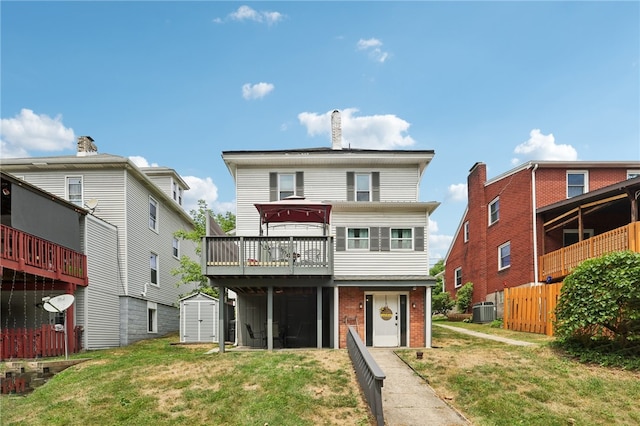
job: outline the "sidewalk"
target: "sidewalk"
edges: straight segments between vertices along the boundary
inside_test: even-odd
[[[382,390],[382,405],[384,414],[385,424],[391,426],[447,426],[470,425],[468,421],[454,409],[437,396],[432,388],[396,355],[393,349],[371,348],[370,352],[376,362],[386,375]]]
[[[452,326],[441,324],[434,323],[433,326],[441,327],[452,330],[457,332],[474,336],[486,339],[493,340],[513,345],[524,346],[531,346],[536,344],[534,343],[528,342],[511,339],[498,336],[494,335],[491,335],[470,330],[459,327]]]

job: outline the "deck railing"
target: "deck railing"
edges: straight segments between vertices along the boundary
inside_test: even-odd
[[[209,236],[204,238],[204,242],[203,271],[204,275],[258,275],[267,273],[279,275],[294,274],[310,275],[314,274],[331,275],[333,267],[333,260],[332,241],[331,237],[243,237]]]
[[[611,252],[629,250],[636,252],[640,252],[640,222],[635,222],[630,224],[592,237],[577,243],[549,253],[545,254],[540,257],[540,266],[539,281],[546,281],[548,276],[552,279],[562,278],[570,273],[579,265],[586,260],[604,255]]]
[[[347,337],[347,347],[350,358],[355,370],[358,381],[373,415],[376,419],[377,425],[384,426],[384,419],[382,403],[382,389],[384,380],[386,376],[373,358],[360,338],[356,330],[353,326],[349,326]]]
[[[85,255],[52,242],[32,235],[8,226],[0,225],[0,257],[7,268],[39,275],[44,277],[58,279],[78,285],[87,285],[87,260]]]
[[[64,339],[65,333],[53,325],[45,324],[38,328],[26,329],[22,328],[10,329],[3,329],[0,333],[0,361],[12,359],[31,359],[44,357],[65,356],[65,344]],[[73,331],[73,335],[67,337],[76,344],[69,345],[68,349],[74,348],[74,352],[79,352],[82,347],[82,327],[76,326]]]

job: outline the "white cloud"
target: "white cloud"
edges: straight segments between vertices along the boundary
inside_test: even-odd
[[[458,184],[452,184],[448,186],[447,191],[446,199],[453,201],[467,201],[467,183],[460,183]]]
[[[365,116],[357,117],[358,108],[348,108],[341,111],[341,122],[343,141],[343,147],[374,149],[395,149],[414,145],[415,141],[406,134],[410,126],[408,122],[392,114]],[[307,128],[307,133],[311,136],[326,134],[330,139],[331,129],[331,110],[323,114],[305,112],[298,114],[299,123]]]
[[[361,39],[357,42],[356,46],[357,50],[362,50],[368,52],[370,58],[378,62],[384,63],[389,56],[388,52],[383,51],[381,48],[383,43],[379,40],[375,38],[371,38],[369,39]]]
[[[235,213],[235,201],[227,202],[222,202],[218,201],[218,188],[210,177],[202,178],[194,176],[182,176],[191,189],[185,191],[183,199],[183,207],[188,212],[198,209],[198,200],[202,199],[206,202],[208,207],[215,213],[225,213],[228,211]]]
[[[443,259],[446,254],[453,239],[453,237],[449,235],[444,235],[438,234],[439,229],[437,222],[429,218],[429,246],[430,266],[436,263],[438,259]]]
[[[251,21],[271,25],[275,24],[284,19],[285,15],[278,12],[268,11],[258,11],[248,6],[244,5],[239,7],[236,11],[229,14],[225,19],[217,18],[212,19],[214,23],[222,23],[228,20],[241,22],[246,21]]]
[[[151,164],[147,161],[145,157],[139,156],[129,156],[128,159],[132,161],[135,165],[142,168],[143,167],[159,167],[158,163],[151,163]]]
[[[556,144],[553,134],[543,135],[538,128],[530,131],[530,137],[527,141],[520,144],[514,149],[514,153],[526,156],[526,161],[531,160],[575,161],[578,158],[576,149],[570,145],[562,144]],[[521,160],[518,158],[513,158],[511,164],[518,164]]]
[[[28,157],[30,151],[61,151],[74,148],[76,138],[73,129],[64,126],[61,115],[52,118],[44,114],[35,114],[31,109],[22,109],[19,114],[12,118],[0,119],[0,156],[7,158],[14,157]]]
[[[247,83],[242,86],[242,95],[244,99],[257,99],[262,98],[274,90],[274,85],[270,83],[260,82],[261,83],[253,84]]]

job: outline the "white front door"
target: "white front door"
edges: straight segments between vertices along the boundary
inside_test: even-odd
[[[398,294],[386,295],[373,294],[373,347],[399,347],[399,342]]]

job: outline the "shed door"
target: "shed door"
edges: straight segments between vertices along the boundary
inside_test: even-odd
[[[399,342],[398,294],[389,295],[379,294],[373,294],[373,347],[399,347]]]

